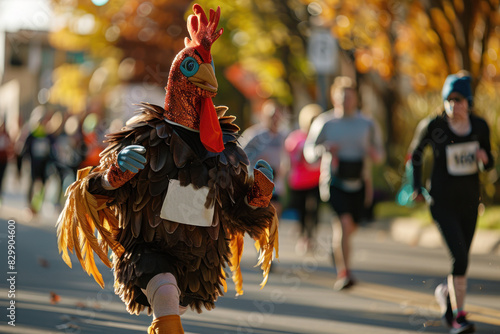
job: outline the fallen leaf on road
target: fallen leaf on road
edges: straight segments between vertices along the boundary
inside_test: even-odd
[[[50,292],[50,300],[51,304],[56,304],[60,301],[61,297],[55,293],[54,292]]]
[[[50,267],[50,263],[45,258],[39,257],[38,260],[39,265],[44,268],[48,268]]]
[[[78,301],[80,302],[76,302],[75,306],[76,304],[76,307],[83,309],[88,307],[87,306],[84,302]]]

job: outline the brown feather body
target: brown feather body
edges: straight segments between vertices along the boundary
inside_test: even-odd
[[[277,221],[273,207],[255,209],[248,206],[244,200],[254,180],[248,177],[248,158],[237,142],[238,127],[232,123],[235,117],[223,115],[227,108],[217,107],[221,127],[224,133],[225,150],[220,153],[209,152],[204,149],[197,134],[166,122],[163,115],[164,109],[154,105],[142,104],[138,115],[132,118],[121,131],[108,136],[108,146],[101,155],[101,164],[86,176],[83,186],[102,203],[106,203],[111,224],[108,228],[98,227],[109,240],[100,246],[88,243],[83,246],[86,256],[91,256],[96,249],[103,250],[97,253],[102,260],[106,262],[105,247],[111,243],[113,251],[121,247],[112,257],[115,277],[115,291],[126,304],[128,312],[137,314],[146,308],[152,312],[141,290],[156,273],[170,272],[176,277],[181,293],[181,304],[190,306],[200,312],[203,307],[209,310],[213,308],[215,300],[223,293],[226,285],[224,269],[228,264],[234,272],[238,293],[242,293],[239,266],[243,244],[243,234],[247,233],[260,243],[262,269],[266,280],[273,254],[273,248],[277,246]],[[192,184],[194,188],[209,187],[209,194],[205,203],[206,207],[214,205],[214,218],[210,227],[200,227],[169,221],[160,217],[160,210],[167,193],[170,179],[178,179],[182,187]],[[126,146],[135,144],[146,147],[147,164],[135,177],[120,188],[111,191],[103,189],[101,179],[120,151]],[[71,230],[64,235],[59,235],[59,249],[81,244],[76,240],[68,240],[78,236],[78,231]],[[72,213],[68,210],[67,215],[61,215],[59,229],[66,232],[74,222],[69,222]],[[98,270],[92,267],[93,258],[83,259],[79,256],[80,261],[89,274]],[[80,224],[80,229],[93,232],[96,227]],[[93,225],[99,225],[99,219],[95,218]]]

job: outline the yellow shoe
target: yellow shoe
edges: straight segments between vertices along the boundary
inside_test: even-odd
[[[148,334],[184,334],[184,332],[179,315],[168,315],[157,318],[153,321],[151,325],[148,329]]]

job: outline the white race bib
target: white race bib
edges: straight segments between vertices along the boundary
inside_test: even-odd
[[[170,180],[169,187],[162,206],[160,216],[161,218],[183,224],[208,227],[212,225],[214,213],[214,206],[208,209],[204,206],[209,192],[209,187],[203,187],[199,189],[195,189],[191,184],[185,187],[180,186],[180,182],[177,180]]]
[[[478,167],[476,154],[479,148],[479,144],[476,140],[472,142],[460,143],[447,145],[446,148],[447,170],[450,175],[459,176],[470,175],[474,174],[478,172]]]
[[[36,158],[47,158],[50,152],[50,142],[48,138],[34,138],[32,146],[32,151],[31,149],[32,155]]]

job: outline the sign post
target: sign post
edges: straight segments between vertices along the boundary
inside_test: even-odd
[[[317,28],[311,34],[308,46],[308,57],[315,69],[317,74],[317,84],[319,92],[317,100],[318,104],[322,106],[326,110],[328,103],[328,76],[333,74],[336,72],[338,65],[338,51],[337,44],[329,29]]]

